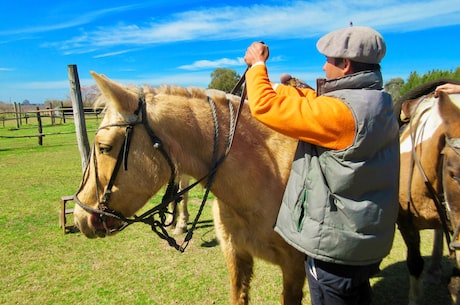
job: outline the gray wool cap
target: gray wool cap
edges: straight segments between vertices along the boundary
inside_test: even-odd
[[[318,40],[316,47],[320,53],[328,57],[335,58],[346,58],[358,62],[374,64],[379,64],[386,52],[386,45],[382,36],[376,31],[369,27],[355,26],[350,27],[334,31],[327,34]]]

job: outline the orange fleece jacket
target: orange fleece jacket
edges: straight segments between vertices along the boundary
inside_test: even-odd
[[[341,99],[325,96],[317,96],[315,91],[311,89],[303,89],[280,85],[274,90],[268,76],[266,65],[255,65],[246,72],[246,85],[249,104],[252,115],[267,126],[283,134],[312,144],[331,149],[340,150],[349,147],[354,141],[356,126],[353,114],[347,105]]]

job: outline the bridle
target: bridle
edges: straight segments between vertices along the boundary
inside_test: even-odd
[[[233,110],[233,102],[228,98],[228,103],[230,114],[229,132],[224,151],[220,157],[218,152],[219,142],[219,125],[214,101],[208,96],[207,100],[210,105],[215,129],[213,155],[211,165],[208,173],[186,188],[179,191],[179,186],[177,182],[177,171],[174,163],[165,149],[161,140],[155,133],[149,124],[147,118],[146,103],[142,88],[140,90],[138,107],[134,114],[138,119],[132,122],[108,124],[97,129],[96,133],[102,129],[113,127],[120,128],[125,128],[125,133],[123,143],[118,154],[117,159],[108,183],[102,196],[99,195],[96,150],[94,144],[92,150],[94,171],[96,186],[96,199],[98,203],[97,208],[92,208],[79,200],[78,196],[84,185],[84,180],[73,197],[74,201],[87,212],[97,217],[103,225],[107,235],[121,231],[131,224],[140,222],[150,225],[153,231],[161,238],[167,241],[169,245],[183,253],[192,237],[208,197],[218,169],[226,158],[231,148],[238,120],[246,95],[246,90],[243,88],[237,111]],[[115,180],[123,163],[124,170],[128,170],[128,156],[135,125],[142,125],[147,133],[154,148],[159,151],[168,164],[171,174],[165,192],[160,203],[139,216],[135,215],[131,218],[127,218],[119,212],[110,207],[110,199]],[[178,203],[182,200],[182,196],[191,189],[206,180],[205,193],[200,207],[189,231],[180,246],[168,233],[166,228],[173,223],[167,223],[167,216],[176,213],[168,211],[168,205],[172,202]],[[235,94],[242,87],[245,80],[246,71],[230,93]],[[118,228],[111,228],[107,223],[110,218],[118,220],[122,223]],[[91,163],[87,163],[83,177],[86,177]]]
[[[435,205],[437,211],[439,215],[449,251],[454,252],[452,251],[460,250],[460,242],[457,240],[460,233],[460,221],[455,228],[452,238],[450,228],[455,225],[450,221],[450,227],[449,224],[449,220],[452,220],[450,213],[450,207],[447,199],[446,190],[446,184],[445,180],[446,174],[446,154],[443,155],[441,169],[442,189],[442,193],[437,193],[429,180],[421,163],[420,159],[417,155],[416,151],[415,134],[416,128],[418,127],[421,116],[419,116],[419,119],[414,125],[411,119],[409,123],[410,136],[412,141],[411,166],[411,173],[413,173],[414,165],[417,166],[423,178],[426,187]],[[460,156],[460,138],[450,138],[445,134],[445,147],[451,148],[456,154]],[[412,174],[409,175],[407,207],[410,214],[410,207],[412,202],[411,189]],[[426,97],[427,96],[422,96],[414,108],[414,114],[417,108]]]
[[[98,177],[96,151],[94,144],[92,149],[94,173],[96,184],[96,199],[98,203],[97,209],[90,207],[79,200],[77,195],[79,194],[84,184],[83,182],[74,196],[74,201],[82,208],[91,214],[98,216],[109,235],[117,231],[121,231],[129,225],[136,222],[141,222],[156,226],[158,225],[155,215],[160,215],[161,223],[165,217],[168,205],[171,201],[166,202],[168,198],[175,197],[173,194],[177,193],[178,187],[176,180],[176,171],[175,166],[165,149],[160,138],[156,135],[150,127],[147,120],[145,97],[141,94],[139,97],[138,109],[133,113],[139,118],[139,113],[141,113],[141,119],[134,122],[118,123],[105,125],[99,128],[96,133],[103,129],[112,127],[125,128],[125,133],[123,143],[120,148],[112,173],[102,196],[100,196],[100,192],[98,188]],[[122,164],[124,165],[124,170],[128,170],[128,156],[135,125],[140,125],[141,123],[144,127],[154,148],[160,152],[167,162],[171,172],[167,188],[162,200],[162,203],[151,209],[140,216],[136,216],[133,218],[127,218],[110,207],[109,203],[115,181]],[[108,218],[112,218],[117,219],[123,222],[122,226],[115,229],[111,229],[106,224]],[[89,170],[90,164],[88,163],[84,175],[85,178]],[[178,196],[177,201],[181,201]]]

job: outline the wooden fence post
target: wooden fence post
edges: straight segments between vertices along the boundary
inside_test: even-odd
[[[40,112],[39,107],[36,107],[37,113],[38,131],[38,143],[41,147],[43,143],[42,125],[41,116]]]
[[[20,103],[18,103],[19,120],[20,127],[21,126],[23,125],[22,118],[22,107]]]
[[[14,104],[14,110],[16,122],[17,129],[19,129],[20,128],[19,115],[18,105],[15,101]]]
[[[71,92],[71,97],[74,119],[77,141],[82,161],[82,171],[84,171],[89,161],[90,148],[88,139],[84,112],[79,79],[76,65],[68,65],[68,74]]]

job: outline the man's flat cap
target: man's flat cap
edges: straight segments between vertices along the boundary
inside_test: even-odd
[[[386,45],[382,36],[376,31],[369,27],[354,26],[334,31],[327,34],[318,40],[316,47],[320,53],[328,57],[335,58],[346,58],[358,62],[374,64],[378,64],[384,56],[386,52]]]

